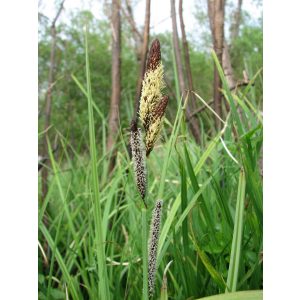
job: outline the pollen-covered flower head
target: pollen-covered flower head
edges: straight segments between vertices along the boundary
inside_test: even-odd
[[[139,116],[144,127],[146,132],[145,142],[146,146],[146,153],[148,157],[153,147],[159,136],[163,121],[163,116],[168,102],[168,98],[162,95],[162,90],[165,85],[163,79],[163,66],[161,62],[161,57],[160,44],[158,39],[155,39],[152,43],[150,49],[148,57],[147,66],[143,81],[142,90],[140,101],[139,112]]]

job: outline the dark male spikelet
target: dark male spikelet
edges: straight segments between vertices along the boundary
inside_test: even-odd
[[[152,121],[146,133],[146,156],[148,157],[152,150],[156,141],[157,141],[160,132],[163,125],[163,119],[168,102],[168,96],[163,96],[153,111],[152,116]]]
[[[157,253],[158,244],[160,232],[160,227],[163,201],[162,200],[158,200],[155,204],[155,206],[153,210],[150,231],[148,245],[148,291],[149,297],[152,297],[154,292],[155,282],[156,267]]]
[[[135,178],[137,187],[144,202],[145,204],[145,199],[147,188],[147,183],[146,164],[145,151],[142,139],[142,135],[141,130],[140,128],[137,128],[137,123],[133,120],[131,124],[131,131],[130,144],[131,146],[132,158],[134,169]]]
[[[151,70],[153,71],[157,68],[161,61],[161,54],[160,47],[160,43],[158,39],[154,39],[152,43],[149,51],[148,58],[147,62],[146,71],[147,72]]]

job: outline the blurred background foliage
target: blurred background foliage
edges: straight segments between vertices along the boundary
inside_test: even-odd
[[[60,22],[57,28],[57,41],[55,67],[55,81],[52,91],[53,100],[51,122],[54,128],[65,135],[70,137],[71,143],[75,146],[82,137],[84,128],[78,124],[88,124],[86,101],[83,94],[77,87],[71,76],[75,75],[81,83],[85,82],[84,29],[87,24],[89,30],[90,64],[91,72],[92,94],[95,102],[101,109],[105,116],[108,116],[111,93],[111,29],[109,15],[104,15],[103,19],[96,19],[90,11],[68,12],[68,22]],[[195,92],[208,102],[213,98],[213,63],[210,52],[212,43],[207,14],[206,1],[200,1],[195,4],[195,9],[192,13],[195,17],[201,29],[201,35],[197,38],[194,33],[187,32],[189,44],[191,67]],[[239,36],[235,38],[230,47],[231,60],[236,79],[242,78],[242,71],[246,70],[250,78],[262,67],[263,36],[262,31],[262,17],[254,21],[246,10],[242,10],[242,15]],[[124,18],[122,22],[121,73],[121,95],[120,120],[122,127],[127,128],[133,115],[134,99],[139,67],[136,55],[135,48],[130,27]],[[41,132],[44,128],[43,115],[48,79],[49,61],[51,45],[50,30],[50,21],[45,16],[39,15],[39,45],[39,128]],[[150,41],[159,37],[162,49],[162,58],[165,70],[165,78],[167,83],[166,92],[170,97],[168,113],[168,117],[174,120],[177,107],[175,96],[175,80],[174,75],[172,41],[171,31],[153,35],[150,29]],[[225,37],[229,35],[229,27],[232,20],[231,16],[235,6],[235,1],[226,1]],[[258,105],[262,110],[262,84],[258,80],[256,89]],[[95,118],[97,134],[101,136],[101,120]],[[108,4],[103,3],[104,12]],[[253,6],[257,2],[253,1]],[[261,5],[260,1],[257,5]]]

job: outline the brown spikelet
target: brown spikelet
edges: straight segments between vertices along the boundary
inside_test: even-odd
[[[147,130],[146,131],[145,143],[146,151],[146,156],[148,157],[153,149],[154,145],[158,139],[160,134],[161,129],[163,124],[163,119],[168,102],[168,96],[164,96],[159,100],[161,101],[157,104],[152,113],[152,116],[150,124]]]
[[[137,126],[137,122],[134,120],[132,120],[130,130],[131,128],[131,132],[136,132],[138,130]]]
[[[158,39],[155,39],[152,43],[149,51],[147,64],[146,71],[147,72],[151,70],[154,71],[158,66],[161,60],[161,58],[160,43]]]
[[[168,102],[168,96],[166,95],[162,97],[162,98],[156,107],[153,113],[153,119],[155,120],[159,118],[160,119],[164,115]]]
[[[149,237],[148,246],[148,289],[149,297],[152,297],[154,292],[155,282],[156,268],[158,241],[159,241],[160,229],[162,210],[163,200],[158,200],[156,203],[152,213],[152,217]]]
[[[131,133],[130,142],[132,155],[132,159],[134,168],[135,179],[137,187],[142,198],[145,204],[144,198],[145,199],[147,188],[146,162],[144,145],[143,145],[141,129],[137,127],[137,125],[136,121],[132,121],[131,126]]]
[[[149,157],[150,154],[153,149],[153,144],[147,144],[146,147],[146,157]]]

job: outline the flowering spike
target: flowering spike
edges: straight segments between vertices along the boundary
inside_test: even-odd
[[[154,71],[158,66],[161,60],[161,58],[160,43],[158,39],[155,39],[152,43],[149,52],[148,59],[147,63],[146,72],[151,70]]]
[[[141,96],[140,103],[139,116],[145,129],[146,133],[145,141],[146,147],[146,153],[148,157],[153,148],[156,141],[157,141],[162,125],[163,116],[168,102],[168,97],[162,95],[162,89],[164,88],[163,73],[163,66],[161,62],[161,57],[160,44],[158,39],[155,39],[152,43],[150,49],[148,57],[146,72],[144,77]]]
[[[131,126],[131,136],[130,140],[134,170],[135,178],[137,186],[138,189],[143,200],[145,199],[147,187],[146,172],[146,166],[145,151],[144,146],[142,140],[142,136],[141,129],[137,128],[137,124],[136,121],[132,121]]]
[[[159,239],[162,210],[163,201],[162,200],[158,200],[155,205],[154,209],[153,210],[151,224],[150,232],[148,244],[148,289],[149,297],[152,297],[153,295],[155,283],[156,266],[157,254],[158,243]]]

